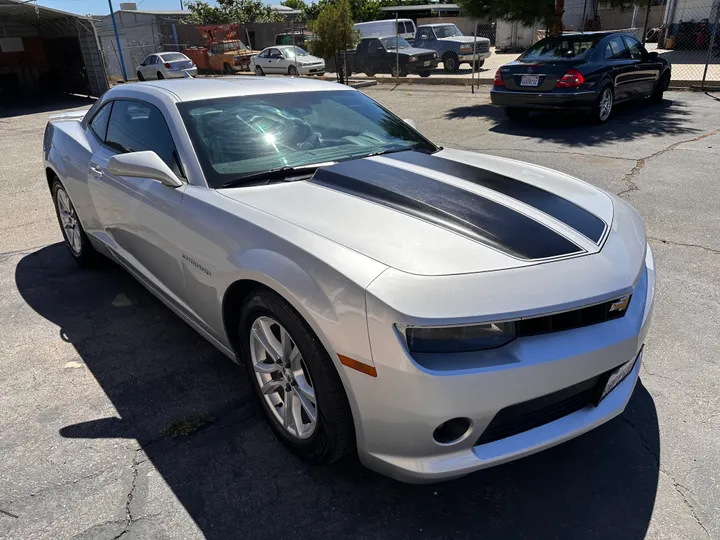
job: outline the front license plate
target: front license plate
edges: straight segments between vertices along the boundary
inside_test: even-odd
[[[431,64],[431,62],[429,61],[425,61],[424,64],[424,66],[430,66]]]
[[[520,86],[538,86],[539,84],[540,77],[536,75],[523,75],[521,78]]]

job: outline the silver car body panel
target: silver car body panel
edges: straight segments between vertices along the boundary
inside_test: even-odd
[[[419,482],[451,478],[526,455],[583,433],[622,412],[634,386],[640,365],[596,407],[588,407],[556,421],[492,443],[475,446],[475,441],[500,409],[547,394],[599,375],[638,356],[644,342],[654,301],[655,269],[640,217],[626,202],[565,174],[518,161],[455,150],[442,150],[430,168],[389,154],[320,169],[328,180],[355,167],[357,178],[378,166],[468,197],[481,197],[575,246],[575,252],[545,260],[520,257],[439,222],[387,204],[315,180],[218,190],[209,188],[175,103],[200,99],[289,92],[356,91],[341,85],[317,80],[227,77],[219,79],[161,81],[122,85],[107,92],[93,111],[112,99],[138,99],[156,106],[164,115],[182,163],[185,184],[176,190],[151,179],[117,177],[107,174],[106,165],[112,154],[87,128],[83,112],[54,116],[48,125],[44,147],[44,166],[64,183],[93,245],[125,266],[158,297],[231,358],[235,358],[234,328],[227,328],[225,299],[232,285],[247,280],[275,290],[301,314],[329,352],[345,388],[352,409],[361,461],[374,469],[403,480]],[[408,351],[401,329],[407,326],[438,326],[513,320],[570,310],[612,300],[626,294],[633,294],[626,316],[606,323],[549,334],[520,338],[499,349],[461,354],[412,356]],[[557,196],[605,225],[595,239],[535,204],[463,179],[452,167],[453,162],[498,175]],[[434,441],[433,431],[442,421],[461,416],[472,421],[468,435],[450,446]],[[375,367],[377,378],[341,365],[338,354]],[[103,172],[93,176],[90,166]]]

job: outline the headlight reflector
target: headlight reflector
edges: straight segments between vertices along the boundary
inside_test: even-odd
[[[490,349],[500,347],[515,339],[516,335],[514,321],[505,323],[493,323],[465,326],[441,327],[407,327],[406,334],[408,347],[411,352],[420,353],[447,353],[466,352]]]

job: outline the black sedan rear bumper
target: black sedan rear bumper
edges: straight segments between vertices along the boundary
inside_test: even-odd
[[[500,89],[493,89],[491,92],[491,100],[494,105],[506,107],[553,110],[590,110],[594,106],[597,99],[597,92],[593,90],[573,92],[539,92],[515,91]]]

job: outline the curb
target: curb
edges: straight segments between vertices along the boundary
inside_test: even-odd
[[[394,78],[390,77],[384,78],[377,78],[376,80],[378,84],[402,84],[439,85],[466,86],[473,86],[473,80],[469,78],[431,77],[431,76],[426,78],[416,78],[404,77]],[[494,79],[484,78],[478,78],[480,79],[475,79],[474,84],[478,86],[483,85],[492,85]]]

